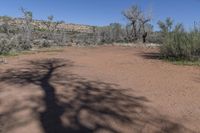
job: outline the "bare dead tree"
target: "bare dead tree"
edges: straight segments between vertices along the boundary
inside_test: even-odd
[[[133,6],[123,12],[123,15],[130,21],[132,28],[131,33],[130,33],[132,37],[130,38],[134,40],[131,41],[136,41],[138,38],[137,24],[139,20],[139,18],[140,18],[142,14],[141,10],[137,5],[133,5]]]
[[[51,29],[51,24],[53,21],[54,17],[55,16],[51,15],[47,17],[47,21],[43,21],[43,23],[47,28],[49,32]]]
[[[64,30],[63,29],[59,29],[59,25],[64,23],[64,21],[58,21],[54,22],[53,19],[54,21],[54,17],[55,16],[52,15],[48,16],[47,21],[43,21],[43,23],[46,27],[49,33],[48,36],[49,39],[54,39],[52,40],[56,41],[56,32],[60,31],[60,32],[64,32]],[[65,33],[61,33],[63,34]]]
[[[26,45],[27,48],[31,47],[31,41],[32,31],[32,27],[33,15],[31,11],[28,11],[22,7],[21,10],[22,14],[23,12],[24,24],[25,32],[26,40],[26,44],[27,46]]]
[[[144,44],[146,42],[147,32],[145,30],[145,25],[151,21],[151,15],[146,16],[142,10],[136,5],[131,6],[129,9],[128,9],[124,11],[123,10],[123,14],[125,17],[130,23],[131,24],[128,24],[126,28],[128,38],[127,36],[127,38],[131,41],[136,41],[142,36]],[[131,31],[129,31],[129,29],[130,27]]]
[[[151,13],[150,15],[146,15],[146,17],[143,13],[142,15],[139,19],[141,25],[140,28],[142,28],[142,32],[140,33],[142,33],[143,43],[146,43],[146,40],[148,33],[145,27],[151,20],[152,18]]]
[[[54,21],[54,17],[55,16],[52,15],[48,16],[47,21],[43,21],[43,23],[46,27],[48,30],[53,32],[57,30],[58,30],[58,26],[63,23],[65,22],[63,21],[58,21],[54,22],[53,19]]]

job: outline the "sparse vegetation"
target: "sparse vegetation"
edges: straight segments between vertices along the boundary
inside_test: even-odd
[[[78,45],[95,45],[115,43],[135,43],[140,42],[147,43],[145,42],[160,44],[160,50],[162,57],[169,59],[178,60],[183,60],[194,61],[199,60],[200,56],[200,27],[196,25],[194,27],[191,31],[187,31],[182,24],[177,24],[175,25],[172,19],[168,18],[164,21],[159,21],[158,24],[161,30],[162,31],[153,31],[153,27],[150,23],[152,16],[150,11],[146,12],[142,11],[140,7],[136,5],[134,5],[129,8],[123,11],[123,14],[128,21],[128,24],[124,25],[117,23],[112,23],[107,26],[90,26],[90,31],[85,30],[81,31],[73,30],[66,30],[64,21],[54,21],[54,16],[48,16],[46,21],[37,21],[33,19],[33,13],[21,7],[21,11],[24,17],[20,19],[13,18],[6,16],[0,17],[1,22],[0,29],[0,54],[6,54],[10,52],[17,51],[28,50],[32,48],[39,48],[55,46]]]
[[[192,1],[142,1],[137,0],[133,1],[126,0],[122,1],[109,0],[89,1],[80,0],[74,1],[50,1],[46,0],[38,1],[9,0],[5,1],[1,1],[1,6],[0,15],[8,14],[14,17],[4,16],[0,16],[0,133],[26,133],[30,132],[35,133],[200,133],[200,96],[200,74],[200,23],[194,23],[194,27],[189,26],[193,21],[194,17],[198,17],[199,3]],[[13,11],[21,5],[26,6],[32,10],[23,7],[19,9],[20,17]],[[68,22],[85,23],[90,23],[91,25],[74,24]],[[151,11],[151,7],[157,7],[154,10],[155,16]],[[135,4],[131,6],[131,1],[142,5],[140,6]],[[173,18],[167,17],[167,15],[175,17]],[[177,23],[178,20],[184,23]],[[195,12],[191,12],[194,7]],[[59,19],[66,20],[61,22]]]
[[[182,24],[178,24],[174,25],[173,22],[173,20],[169,18],[168,18],[164,21],[166,22],[159,21],[158,24],[160,26],[162,33],[162,37],[163,43],[160,47],[160,51],[163,57],[170,59],[178,60],[182,60],[195,61],[200,59],[200,34],[199,27],[195,26],[194,25],[194,29],[190,31],[186,31],[183,25]]]

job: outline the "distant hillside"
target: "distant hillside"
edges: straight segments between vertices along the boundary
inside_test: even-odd
[[[58,27],[60,29],[64,29],[68,31],[82,32],[91,33],[93,30],[92,26],[86,25],[77,24],[67,23],[61,23],[63,24],[59,24]],[[8,23],[9,25],[18,26],[22,25],[24,20],[21,18],[9,18]],[[33,24],[34,28],[38,28],[45,29],[47,28],[45,24],[43,23],[46,21],[40,20],[33,20]],[[5,17],[1,17],[0,15],[0,25],[4,23],[4,21]]]

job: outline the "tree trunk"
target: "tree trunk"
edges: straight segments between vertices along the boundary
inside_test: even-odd
[[[143,37],[143,43],[146,43],[147,32],[145,32],[142,37]]]

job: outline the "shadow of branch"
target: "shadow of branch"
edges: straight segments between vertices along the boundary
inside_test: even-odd
[[[38,116],[42,127],[45,133],[94,133],[98,132],[123,133],[135,132],[139,133],[146,132],[159,133],[157,132],[170,133],[180,133],[184,132],[193,133],[191,131],[180,124],[171,121],[160,115],[153,109],[145,105],[148,101],[148,99],[144,97],[131,94],[129,89],[122,89],[117,85],[95,81],[90,81],[77,75],[71,74],[68,70],[73,66],[73,62],[59,59],[46,59],[48,60],[30,61],[28,67],[18,70],[14,69],[6,71],[0,78],[0,82],[3,82],[14,85],[21,86],[32,84],[39,86],[45,95],[39,100],[36,98],[30,98],[30,102],[38,102],[43,101],[45,109],[42,111],[38,111],[37,109],[33,109]],[[17,110],[11,109],[9,115],[10,115]],[[5,112],[0,116],[8,117]],[[16,125],[23,126],[15,121]]]

